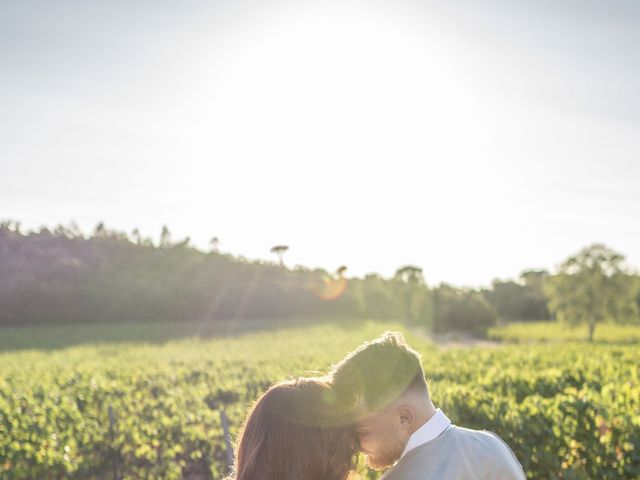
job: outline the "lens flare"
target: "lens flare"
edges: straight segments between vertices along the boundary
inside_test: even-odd
[[[342,277],[336,278],[332,278],[328,276],[325,276],[321,284],[316,286],[314,293],[319,298],[326,301],[334,301],[341,297],[346,290],[348,282],[346,278]]]

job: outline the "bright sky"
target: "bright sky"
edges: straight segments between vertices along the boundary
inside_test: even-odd
[[[131,231],[134,227],[157,239],[164,223],[177,239],[188,235],[203,248],[215,234],[222,250],[250,258],[275,259],[268,249],[277,243],[291,245],[285,263],[333,269],[345,263],[351,276],[377,271],[387,277],[406,262],[423,267],[426,281],[475,286],[518,275],[525,268],[551,268],[585,245],[600,241],[625,254],[632,266],[640,267],[640,3],[633,1],[466,1],[456,2],[351,0],[231,1],[19,1],[0,4],[0,218],[20,220],[26,228],[75,221],[88,233],[101,220],[114,229]]]

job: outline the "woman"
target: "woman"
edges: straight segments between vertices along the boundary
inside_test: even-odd
[[[275,384],[258,400],[247,418],[237,446],[235,471],[230,480],[346,480],[354,470],[357,451],[357,437],[351,427],[341,426],[331,408],[331,389],[325,380],[318,378],[301,378]]]

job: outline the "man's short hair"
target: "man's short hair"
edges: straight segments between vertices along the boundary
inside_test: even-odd
[[[402,334],[398,332],[386,332],[377,338],[367,342],[349,354],[339,363],[332,368],[333,386],[337,401],[347,415],[356,416],[377,411],[409,392],[422,392],[429,396],[428,388],[420,360],[420,355],[407,344]]]

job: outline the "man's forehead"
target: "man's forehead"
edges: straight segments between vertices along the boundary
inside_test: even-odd
[[[366,425],[370,425],[385,421],[388,416],[397,406],[397,401],[393,401],[376,409],[371,409],[365,402],[363,397],[358,397],[354,403],[351,412],[352,424],[357,426]]]
[[[380,411],[375,413],[371,413],[359,419],[356,423],[356,427],[368,427],[376,424],[381,421],[382,415]]]

